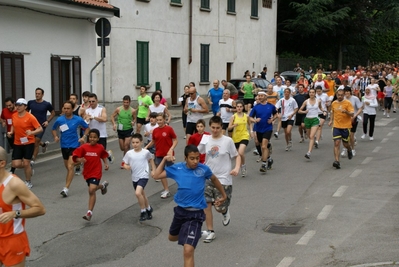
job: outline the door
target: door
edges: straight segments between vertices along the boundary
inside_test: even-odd
[[[226,81],[232,80],[231,79],[231,72],[232,64],[234,63],[227,63],[226,68]]]
[[[177,104],[179,92],[178,87],[178,70],[179,58],[171,58],[171,81],[171,97],[172,105],[176,105]]]

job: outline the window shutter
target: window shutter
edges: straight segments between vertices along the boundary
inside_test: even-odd
[[[210,1],[208,0],[201,0],[201,8],[211,9],[210,8]]]
[[[201,55],[200,78],[201,82],[209,82],[209,44],[201,44]]]
[[[15,78],[15,99],[21,98],[24,97],[25,93],[24,95],[24,66],[23,55],[15,55],[15,64],[14,68]]]
[[[52,56],[54,57],[51,57],[51,82],[52,100],[52,104],[56,112],[62,111],[61,110],[60,96],[61,84],[61,61],[60,57],[56,56]]]
[[[72,63],[73,81],[73,92],[79,96],[81,96],[82,92],[81,85],[81,60],[79,57],[75,57],[72,59]]]
[[[228,12],[235,12],[235,0],[228,0],[228,4],[227,9]]]
[[[258,0],[251,0],[251,16],[254,17],[258,17]]]
[[[140,86],[144,85],[145,86],[149,84],[149,42],[145,42],[137,41],[137,71],[137,85]]]
[[[19,98],[24,97],[24,56],[20,54],[7,54],[1,53],[0,67],[1,73],[1,79],[2,83],[1,84],[2,98],[11,97],[15,99],[15,100]]]

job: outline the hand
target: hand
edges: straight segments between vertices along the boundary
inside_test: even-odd
[[[218,206],[217,207],[223,204],[223,202],[227,199],[223,197],[220,198],[217,198],[214,202],[214,206]]]
[[[332,120],[330,120],[328,124],[328,126],[331,126],[332,124]]]
[[[82,137],[77,141],[81,144],[84,144],[85,143],[85,139],[86,138]],[[57,143],[59,139],[58,136],[57,137],[58,140],[55,140]]]
[[[28,130],[24,132],[28,135],[32,135],[32,131],[30,130]]]
[[[0,223],[5,224],[12,220],[14,218],[15,212],[16,211],[11,211],[9,212],[5,212],[0,214]]]
[[[166,161],[172,162],[175,161],[175,157],[173,155],[169,155],[168,153],[168,155],[164,157]]]
[[[46,121],[42,123],[43,128],[44,127],[47,127],[49,123],[50,122]]]
[[[60,140],[58,136],[55,136],[54,139],[55,142],[59,142],[59,140]]]
[[[113,131],[116,131],[116,125],[113,125]]]
[[[238,175],[239,171],[235,169],[233,169],[230,173],[231,175],[236,176]]]
[[[105,163],[104,168],[107,172],[109,170],[109,166],[110,165],[106,164]]]
[[[257,118],[256,117],[255,122],[260,122],[261,120],[261,118]]]

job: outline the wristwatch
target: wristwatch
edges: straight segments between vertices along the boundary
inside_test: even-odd
[[[15,216],[16,214],[15,218],[18,219],[19,219],[21,215],[21,211],[20,210],[16,210]]]

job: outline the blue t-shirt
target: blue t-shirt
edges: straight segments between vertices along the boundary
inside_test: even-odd
[[[277,113],[276,107],[272,104],[268,103],[264,104],[258,103],[260,104],[255,105],[251,111],[250,113],[250,117],[255,118],[260,118],[261,120],[255,124],[256,126],[256,131],[260,133],[264,133],[273,130],[273,126],[272,123],[268,123],[268,121],[273,115]]]
[[[60,128],[60,142],[61,148],[76,148],[80,146],[79,140],[79,136],[77,130],[80,125],[83,128],[87,128],[89,127],[87,123],[79,116],[73,115],[73,117],[69,119],[64,116],[66,115],[62,115],[56,120],[52,127],[52,130],[56,130],[59,126]]]
[[[211,88],[208,92],[208,97],[210,97],[212,102],[213,102],[212,107],[212,111],[214,112],[218,112],[219,110],[219,101],[222,99],[223,95],[223,89],[219,87],[217,91],[215,88]]]
[[[198,209],[205,209],[207,206],[204,193],[205,191],[205,183],[206,179],[210,179],[212,175],[212,172],[209,167],[200,163],[198,165],[196,169],[191,169],[186,166],[186,162],[179,162],[168,167],[164,167],[168,178],[175,180],[178,186],[177,192],[174,197],[174,200],[178,206],[185,208],[190,207]]]
[[[40,103],[35,100],[29,100],[27,106],[27,110],[30,111],[31,114],[35,116],[38,121],[41,125],[47,120],[47,111],[51,113],[54,109],[52,105],[48,102],[44,100],[41,102]]]

